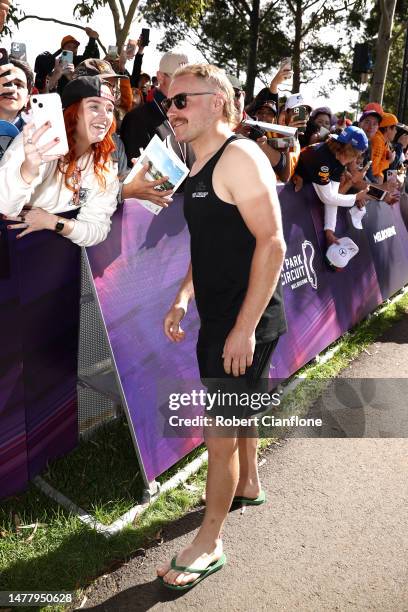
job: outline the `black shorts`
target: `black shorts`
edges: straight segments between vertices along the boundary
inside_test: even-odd
[[[211,417],[221,415],[225,417],[247,418],[266,412],[270,407],[266,396],[270,394],[269,373],[272,356],[278,342],[279,338],[267,343],[261,343],[256,345],[253,358],[253,362],[244,375],[236,377],[225,372],[222,355],[225,342],[215,344],[211,343],[207,344],[199,338],[197,345],[197,356],[201,381],[207,389],[207,394],[211,394],[214,399],[210,408],[207,400],[206,415]]]

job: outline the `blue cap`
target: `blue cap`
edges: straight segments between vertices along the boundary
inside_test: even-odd
[[[338,142],[345,144],[351,144],[353,148],[363,152],[368,148],[368,139],[365,133],[361,128],[354,126],[348,126],[338,135],[332,135]]]
[[[4,120],[0,120],[0,136],[5,136],[14,138],[15,137],[20,133],[17,127],[13,124],[9,122]]]

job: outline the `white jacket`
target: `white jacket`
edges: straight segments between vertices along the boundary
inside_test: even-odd
[[[40,173],[31,184],[27,184],[21,177],[20,169],[24,159],[23,136],[21,132],[15,139],[5,153],[0,163],[0,212],[8,216],[14,217],[19,215],[24,206],[41,208],[54,214],[75,210],[76,206],[72,202],[73,192],[65,186],[65,175],[57,170],[57,161],[42,164],[39,169]],[[80,246],[89,246],[97,244],[105,240],[110,229],[112,215],[116,208],[119,185],[117,174],[117,164],[111,161],[107,164],[109,171],[104,173],[106,184],[105,190],[99,185],[93,166],[93,157],[85,155],[78,160],[78,165],[82,168],[81,187],[80,194],[81,202],[73,231],[66,237]]]
[[[324,228],[325,230],[329,229],[335,232],[337,220],[337,206],[352,207],[356,202],[356,194],[340,194],[339,192],[340,183],[335,181],[330,181],[327,185],[312,184],[320,200],[324,203],[325,213],[325,219]]]

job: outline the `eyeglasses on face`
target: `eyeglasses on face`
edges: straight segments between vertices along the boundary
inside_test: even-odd
[[[244,92],[242,89],[234,88],[233,87],[234,93],[234,97],[237,99],[239,99]]]
[[[198,92],[196,93],[180,93],[176,95],[171,98],[165,98],[161,103],[163,109],[164,109],[167,113],[173,103],[177,109],[181,110],[187,107],[187,97],[192,96],[211,95],[215,95],[217,92]]]

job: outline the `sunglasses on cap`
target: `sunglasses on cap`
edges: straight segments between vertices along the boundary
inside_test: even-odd
[[[180,93],[170,98],[165,98],[161,103],[162,107],[167,113],[173,103],[177,109],[181,110],[187,107],[187,97],[192,96],[211,95],[215,95],[217,92],[199,92],[195,93]]]
[[[111,100],[114,104],[118,104],[120,102],[121,98],[121,93],[119,83],[116,82],[114,83],[107,81],[104,79],[101,80],[102,84],[107,87],[110,91],[112,96],[112,100]],[[103,96],[106,97],[108,96]]]

